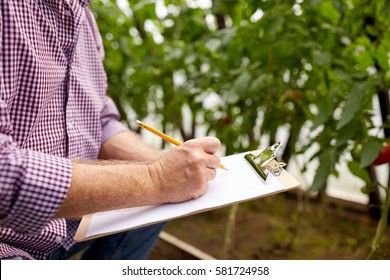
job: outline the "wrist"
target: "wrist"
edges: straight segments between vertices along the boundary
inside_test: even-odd
[[[146,166],[148,170],[149,180],[151,187],[156,195],[156,199],[159,201],[156,203],[164,203],[168,201],[165,196],[163,189],[163,182],[161,174],[162,174],[162,169],[161,164],[157,161],[156,161],[146,165]]]

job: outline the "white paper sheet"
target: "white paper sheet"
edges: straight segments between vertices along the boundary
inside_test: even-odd
[[[265,184],[244,158],[245,153],[220,158],[222,163],[230,170],[228,171],[218,169],[216,178],[209,182],[209,189],[204,195],[197,199],[185,202],[174,204],[166,204],[151,206],[130,208],[93,214],[85,235],[87,239],[91,237],[125,230],[172,219],[232,204],[239,202],[245,201],[283,191],[298,186],[297,180],[288,186],[283,185],[277,178],[270,174]],[[283,170],[282,176],[287,171]]]

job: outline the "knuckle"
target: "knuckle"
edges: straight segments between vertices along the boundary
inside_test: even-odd
[[[187,140],[186,143],[185,141],[183,146],[189,147],[193,147],[198,145],[197,141],[198,142],[196,139],[189,139],[191,140]]]
[[[202,153],[199,152],[195,150],[195,151],[190,152],[187,157],[190,162],[194,164],[204,163],[202,162],[204,162],[204,158],[202,154]]]

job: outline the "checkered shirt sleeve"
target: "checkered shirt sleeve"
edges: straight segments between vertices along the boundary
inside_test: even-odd
[[[43,259],[50,251],[61,246],[67,249],[74,244],[73,237],[78,225],[79,220],[51,219],[65,198],[70,186],[72,171],[71,159],[97,159],[101,145],[115,134],[127,129],[119,120],[119,115],[111,99],[106,96],[107,79],[102,62],[104,53],[100,35],[91,12],[87,9],[88,0],[24,1],[3,0],[0,4],[0,257],[21,256],[25,258]]]

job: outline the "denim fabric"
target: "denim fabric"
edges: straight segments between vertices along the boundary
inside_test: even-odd
[[[82,254],[81,259],[90,260],[143,260],[148,258],[149,254],[158,238],[160,232],[165,225],[165,223],[161,223],[132,230],[103,237],[92,240],[79,243],[76,244],[68,251],[62,248],[57,249],[50,253],[47,259],[54,260],[63,260],[68,259],[72,256],[84,250],[87,250]]]

